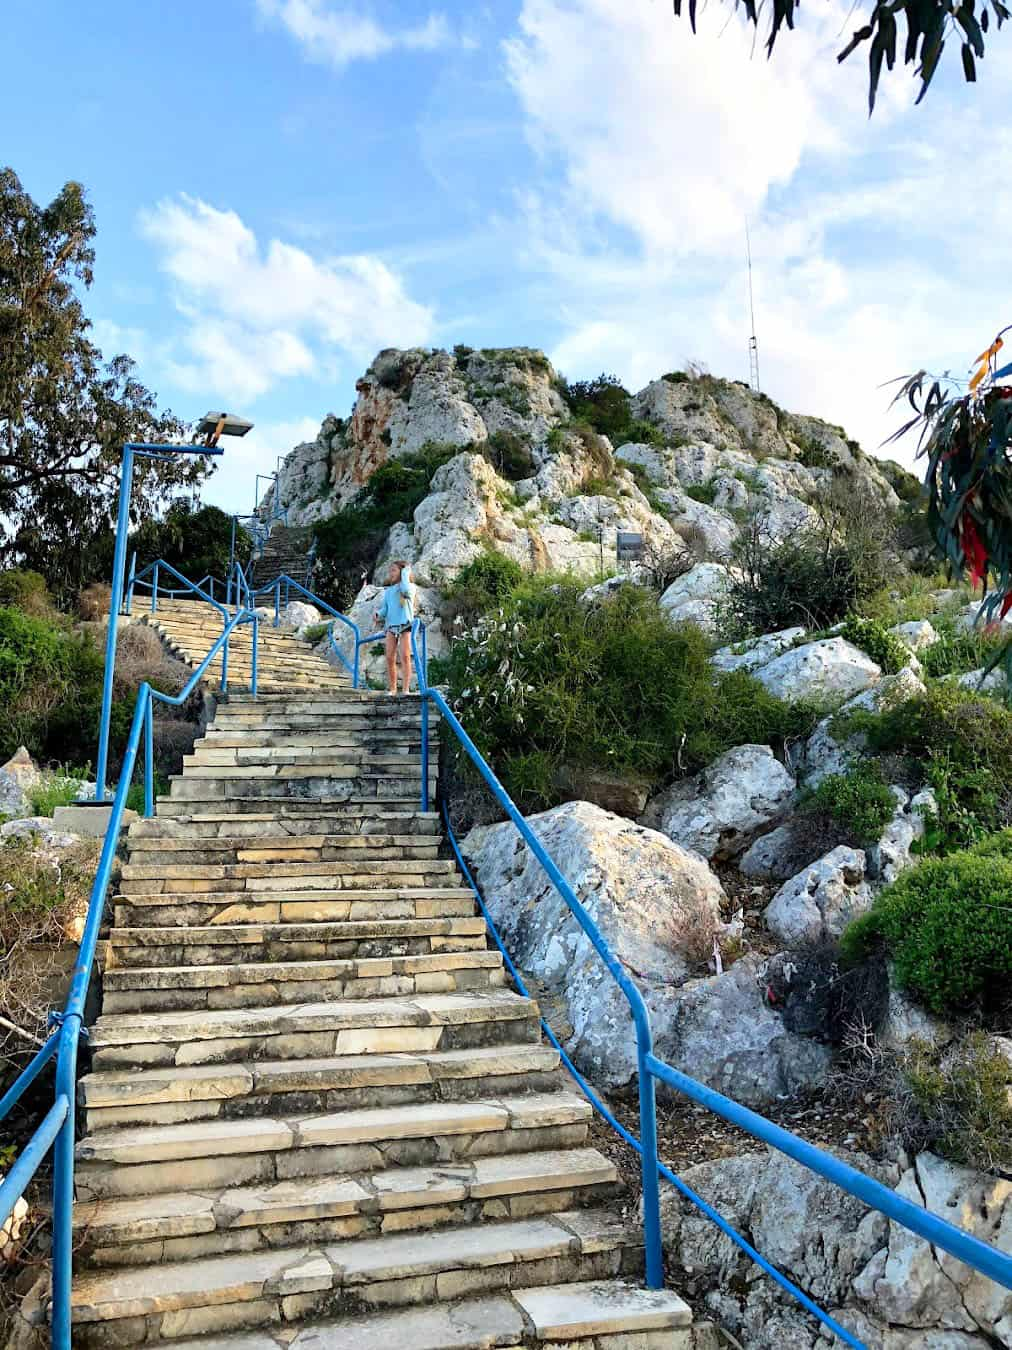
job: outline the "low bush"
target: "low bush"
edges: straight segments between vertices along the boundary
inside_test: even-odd
[[[863,847],[877,842],[896,809],[896,801],[876,762],[871,761],[859,765],[843,774],[826,776],[803,802],[801,808],[804,812],[825,817],[839,827],[840,835],[838,842]]]
[[[953,674],[963,674],[986,667],[1004,646],[1007,639],[988,632],[985,628],[958,629],[950,622],[936,624],[939,639],[919,655],[926,675],[937,678]]]
[[[43,576],[34,570],[8,569],[0,572],[0,606],[16,609],[30,616],[51,619],[56,617],[56,605]]]
[[[73,803],[77,798],[78,793],[87,776],[86,772],[77,773],[64,769],[43,779],[41,783],[28,791],[30,813],[35,816],[46,817],[52,816],[57,807]]]
[[[1012,1163],[1012,1066],[987,1035],[978,1031],[946,1049],[916,1041],[898,1058],[889,1088],[890,1118],[895,1135],[912,1154],[927,1148],[956,1163],[982,1170],[1007,1170]]]
[[[701,504],[712,505],[715,501],[719,485],[716,479],[712,479],[704,484],[696,484],[685,488],[686,495],[691,499]]]
[[[527,478],[534,474],[536,469],[530,445],[527,440],[515,433],[504,430],[493,432],[481,446],[482,452],[499,475],[510,481],[516,481]]]
[[[844,622],[840,636],[861,650],[886,673],[896,673],[910,662],[910,653],[907,647],[882,624],[872,619],[851,615]]]
[[[18,609],[0,608],[0,754],[5,760],[23,743],[36,759],[85,762],[93,752],[100,704],[103,664],[101,655],[89,638],[76,636],[65,624],[26,614]]]
[[[984,695],[946,682],[929,684],[925,693],[876,714],[858,713],[849,718],[850,729],[863,733],[873,753],[907,755],[919,766],[936,794],[937,813],[930,823],[925,847],[943,852],[960,849],[1012,824],[1012,711]]]
[[[112,590],[109,584],[102,582],[94,582],[83,590],[78,597],[77,608],[80,617],[87,622],[103,621],[107,619],[110,610]]]
[[[1012,966],[1012,860],[960,851],[943,858],[928,858],[904,873],[877,897],[872,909],[849,926],[841,943],[847,957],[854,961],[881,947],[893,960],[898,981],[938,1014],[975,1006],[991,1013],[1008,1001]]]
[[[779,538],[771,532],[767,513],[761,510],[748,514],[730,551],[731,578],[720,618],[725,634],[732,639],[779,630],[800,624],[815,629],[827,627],[860,609],[861,602],[883,588],[897,566],[895,551],[895,522],[880,506],[856,492],[848,496],[837,488],[818,504],[819,524]]]
[[[540,809],[559,801],[554,775],[559,763],[601,767],[654,782],[693,771],[729,747],[748,741],[775,744],[812,727],[813,715],[781,703],[743,672],[720,675],[710,666],[708,639],[692,625],[671,625],[651,593],[635,585],[624,586],[591,608],[579,601],[583,583],[570,579],[533,578],[526,581],[455,644],[437,674],[468,730],[524,809]]]
[[[657,427],[644,419],[633,419],[631,409],[631,396],[616,376],[603,374],[594,380],[570,384],[564,389],[563,394],[575,421],[591,427],[595,432],[608,437],[613,446],[630,443],[649,444],[663,446],[666,442],[664,436]]]

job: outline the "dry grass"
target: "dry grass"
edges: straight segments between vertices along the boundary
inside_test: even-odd
[[[131,624],[123,629],[118,636],[116,659],[116,692],[120,695],[132,694],[144,680],[164,693],[176,694],[184,687],[192,672],[183,662],[171,655],[154,629],[145,625]]]
[[[111,586],[105,583],[95,582],[88,586],[79,594],[77,606],[81,619],[87,622],[96,622],[103,621],[108,617],[111,601]]]

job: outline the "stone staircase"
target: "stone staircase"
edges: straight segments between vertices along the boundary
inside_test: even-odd
[[[338,691],[350,687],[350,678],[345,672],[332,666],[313,650],[312,646],[289,631],[273,628],[271,619],[264,618],[259,626],[258,653],[258,689],[268,694],[301,689]],[[169,649],[187,664],[198,666],[223,630],[224,622],[220,612],[204,602],[183,600],[159,600],[157,612],[138,615],[138,620],[156,629]],[[251,623],[235,628],[229,640],[228,677],[230,691],[248,689],[251,673],[253,631]],[[220,680],[222,661],[219,656],[207,670],[208,685],[216,688]],[[304,747],[307,757],[312,757],[313,746]]]
[[[250,584],[255,588],[265,586],[281,575],[287,575],[304,585],[309,585],[309,554],[312,542],[312,531],[306,527],[291,527],[275,523],[264,546],[263,554],[253,560],[249,573]]]
[[[103,965],[103,1007],[90,1035],[91,1067],[80,1086],[85,1132],[78,1146],[73,1307],[75,1348],[170,1344],[226,1350],[474,1350],[564,1343],[572,1350],[676,1350],[717,1344],[677,1295],[640,1288],[641,1234],[615,1207],[617,1170],[587,1139],[591,1107],[560,1073],[558,1054],[541,1040],[537,1005],[513,991],[455,863],[444,858],[437,814],[420,810],[420,702],[311,681],[297,644],[278,646],[267,696],[233,695],[222,704],[153,818],[131,824]],[[193,617],[168,608],[156,621],[195,660],[200,640],[181,630]]]

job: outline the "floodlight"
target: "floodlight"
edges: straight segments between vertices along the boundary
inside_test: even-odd
[[[240,437],[246,435],[252,428],[252,422],[232,414],[208,411],[197,426],[197,436],[203,436],[208,447],[216,445],[220,435],[236,436]]]

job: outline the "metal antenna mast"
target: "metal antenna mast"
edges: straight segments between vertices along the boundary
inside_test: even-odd
[[[747,217],[745,223],[747,268],[751,331],[749,343],[750,385],[755,394],[760,392],[758,339],[756,333],[750,240]]]

